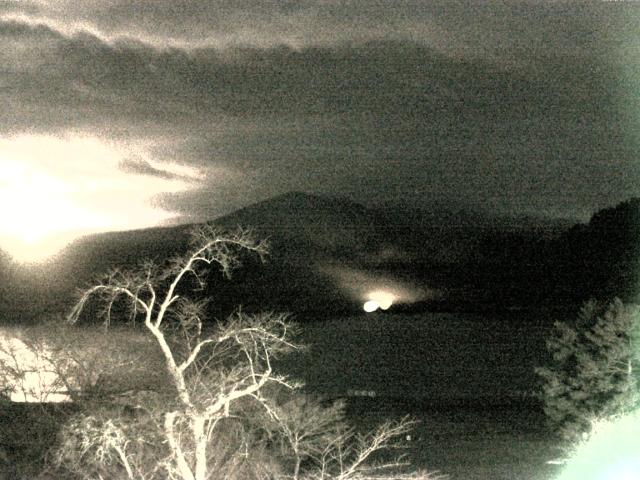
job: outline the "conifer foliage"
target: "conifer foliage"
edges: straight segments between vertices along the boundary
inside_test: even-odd
[[[552,336],[547,340],[547,348],[551,356],[549,365],[536,369],[542,381],[542,397],[545,413],[551,425],[565,441],[574,444],[590,433],[591,426],[595,420],[627,413],[640,406],[639,380],[640,364],[640,308],[636,305],[624,304],[618,298],[607,305],[593,300],[585,302],[574,322],[555,322]]]

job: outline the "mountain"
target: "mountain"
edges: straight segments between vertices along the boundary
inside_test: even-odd
[[[222,281],[214,274],[208,291],[220,316],[241,303],[245,309],[292,311],[304,318],[316,318],[360,310],[364,292],[378,287],[393,288],[405,297],[405,304],[393,308],[451,310],[525,308],[547,304],[577,303],[594,294],[622,292],[627,298],[635,292],[640,242],[637,219],[640,201],[636,199],[595,214],[588,225],[533,217],[498,217],[468,210],[420,209],[394,204],[369,209],[349,200],[292,192],[245,207],[214,221],[219,227],[232,229],[240,225],[253,230],[256,237],[267,238],[271,246],[265,265],[249,256],[230,281]],[[23,318],[69,309],[75,289],[86,285],[100,273],[114,267],[129,268],[148,258],[160,263],[187,250],[193,224],[90,235],[75,241],[43,267],[21,267],[0,256],[0,310],[5,318]]]
[[[239,210],[216,221],[227,226],[242,225],[255,227],[256,235],[269,238],[272,244],[271,262],[262,272],[265,281],[254,283],[246,279],[243,285],[248,296],[259,297],[264,305],[270,305],[267,299],[274,292],[278,292],[278,301],[295,311],[305,310],[333,314],[360,308],[364,290],[393,287],[406,302],[402,308],[415,309],[435,308],[452,309],[482,308],[499,308],[519,302],[517,298],[496,296],[482,281],[482,276],[473,275],[479,265],[489,268],[495,268],[495,244],[510,246],[514,243],[532,244],[551,241],[572,225],[571,221],[530,217],[493,217],[485,213],[461,209],[421,209],[404,205],[388,205],[370,209],[346,199],[337,199],[297,192],[291,192]],[[522,257],[522,253],[506,250],[510,252],[499,267],[520,270],[512,264]],[[498,287],[500,282],[493,281],[492,287]]]
[[[256,237],[268,239],[271,248],[265,265],[246,257],[244,268],[237,270],[229,281],[218,281],[213,277],[210,292],[223,312],[241,303],[245,309],[264,309],[303,311],[321,310],[336,312],[353,307],[353,301],[345,297],[317,266],[328,261],[346,262],[365,256],[379,244],[372,213],[364,207],[351,201],[292,192],[257,203],[215,220],[214,223],[224,229],[233,230],[239,226],[251,229]],[[12,274],[13,280],[5,281],[15,285],[14,292],[3,296],[8,300],[4,310],[20,310],[22,316],[26,315],[24,295],[31,295],[31,301],[26,302],[37,317],[45,312],[68,309],[75,290],[90,283],[96,276],[113,268],[130,268],[149,258],[160,264],[167,259],[187,251],[191,229],[198,225],[180,225],[121,232],[113,232],[91,235],[78,239],[66,248],[54,259],[41,267],[13,268],[28,278],[38,276],[39,282],[24,284],[20,275]]]
[[[285,252],[296,255],[311,256],[331,255],[340,257],[345,255],[350,256],[366,254],[381,241],[376,223],[376,212],[350,200],[331,198],[298,192],[290,192],[255,204],[218,219],[215,223],[231,228],[237,224],[254,229],[257,235],[271,239],[274,254],[279,255]]]

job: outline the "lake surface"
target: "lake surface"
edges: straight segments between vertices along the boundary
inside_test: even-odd
[[[356,393],[373,392],[378,396],[402,397],[423,401],[430,404],[479,403],[497,404],[532,398],[537,388],[537,379],[533,369],[546,361],[545,340],[551,331],[553,316],[548,313],[510,312],[497,314],[453,313],[429,313],[410,315],[375,313],[327,320],[302,325],[300,340],[310,348],[303,353],[297,353],[283,362],[286,371],[305,382],[309,390],[339,396]]]
[[[563,467],[547,463],[560,455],[556,440],[546,427],[541,411],[522,405],[491,407],[448,407],[424,408],[416,411],[413,405],[404,405],[399,402],[386,402],[376,398],[349,399],[347,411],[349,422],[367,432],[384,421],[409,415],[417,421],[409,438],[401,439],[399,446],[413,469],[423,468],[431,472],[438,472],[448,475],[448,480],[554,480]]]
[[[283,362],[286,371],[305,382],[308,390],[335,397],[350,396],[347,412],[349,421],[368,430],[382,421],[408,414],[420,421],[405,452],[413,466],[448,474],[452,480],[551,480],[559,473],[559,466],[545,463],[558,456],[557,445],[547,428],[540,406],[533,397],[537,390],[537,378],[533,369],[547,360],[545,343],[555,319],[562,320],[562,314],[509,312],[496,314],[446,313],[429,313],[413,315],[373,314],[339,318],[302,325],[300,340],[310,347],[307,351],[295,354]],[[375,392],[376,397],[356,396],[371,392]]]

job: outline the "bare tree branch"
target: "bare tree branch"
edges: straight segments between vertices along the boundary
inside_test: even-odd
[[[105,325],[109,325],[118,299],[127,299],[132,308],[131,323],[135,322],[137,311],[144,312],[144,327],[160,349],[171,388],[170,401],[154,404],[137,402],[135,409],[156,420],[152,423],[154,432],[161,436],[166,455],[154,462],[154,469],[163,468],[165,477],[182,480],[205,480],[220,474],[213,470],[208,450],[223,419],[238,418],[238,406],[254,405],[273,422],[295,456],[294,480],[371,480],[378,471],[403,466],[400,458],[382,465],[370,466],[366,464],[375,452],[390,446],[392,439],[408,431],[412,424],[408,419],[384,424],[370,436],[358,436],[342,422],[342,406],[327,408],[307,403],[278,405],[264,393],[270,388],[287,391],[297,389],[300,385],[274,372],[273,360],[279,356],[300,348],[290,340],[295,331],[287,315],[270,313],[249,316],[240,310],[213,327],[204,323],[207,304],[190,299],[186,288],[195,282],[199,289],[204,287],[208,269],[215,266],[227,277],[239,266],[242,250],[262,257],[267,253],[267,243],[254,239],[250,231],[241,229],[232,234],[223,233],[211,225],[204,225],[193,231],[191,251],[174,259],[162,270],[149,262],[134,272],[111,271],[101,282],[85,291],[69,315],[71,323],[77,322],[93,296],[104,305]],[[130,478],[142,471],[141,463],[129,450],[134,443],[120,442],[110,444],[111,451],[100,450],[117,458]],[[310,459],[317,468],[302,475],[301,466],[304,459]],[[288,407],[296,407],[296,415],[288,411]]]

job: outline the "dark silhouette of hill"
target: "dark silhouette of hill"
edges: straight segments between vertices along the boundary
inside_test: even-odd
[[[400,279],[411,284],[449,291],[450,295],[438,300],[431,298],[403,308],[414,309],[437,308],[477,308],[472,304],[485,296],[486,287],[479,276],[475,284],[470,284],[469,265],[495,259],[487,246],[502,235],[539,241],[554,238],[571,225],[565,221],[523,217],[519,218],[495,217],[471,210],[439,208],[421,209],[398,205],[368,208],[348,200],[291,192],[242,209],[218,220],[220,224],[254,226],[257,235],[271,238],[272,254],[268,265],[262,270],[262,281],[255,283],[246,278],[236,288],[246,288],[246,298],[259,298],[263,305],[270,305],[269,298],[277,291],[279,306],[285,305],[293,311],[323,312],[333,314],[360,308],[360,304],[335,285],[334,281],[319,272],[317,266],[329,262],[360,271],[373,272],[384,278]],[[500,267],[505,268],[515,259],[509,255]],[[471,293],[477,290],[484,294]]]
[[[239,226],[252,229],[256,237],[269,239],[271,246],[266,264],[261,264],[250,258],[244,258],[244,267],[235,272],[230,281],[218,281],[212,276],[209,294],[218,299],[217,304],[223,312],[241,303],[245,309],[260,309],[289,310],[298,312],[322,310],[337,312],[352,306],[351,302],[316,269],[318,263],[329,258],[356,258],[375,244],[376,229],[372,224],[371,212],[361,205],[348,201],[292,192],[255,204],[218,219],[214,223],[225,229],[233,230]],[[89,235],[78,239],[42,267],[3,269],[12,279],[5,282],[15,284],[15,291],[5,296],[7,300],[5,311],[15,311],[20,307],[21,316],[26,315],[24,298],[17,291],[31,291],[32,298],[25,306],[36,315],[49,311],[63,310],[69,306],[74,290],[88,284],[100,274],[112,268],[130,268],[149,258],[159,263],[187,250],[193,224]],[[22,285],[15,271],[23,271],[27,277],[37,275],[42,280],[36,284]]]
[[[335,314],[350,310],[354,307],[353,301],[321,272],[319,265],[333,260],[345,264],[359,264],[375,251],[380,241],[374,213],[361,205],[344,199],[336,199],[296,192],[291,192],[255,204],[218,219],[216,223],[231,230],[238,225],[251,229],[257,237],[269,239],[271,253],[264,265],[258,265],[238,271],[231,280],[222,286],[226,295],[232,297],[249,309],[262,309],[287,310],[300,315]]]
[[[640,198],[632,198],[613,207],[604,209],[595,213],[587,224],[578,224],[567,231],[554,243],[549,256],[551,273],[557,280],[556,294],[558,298],[574,299],[592,297],[607,299],[617,296],[627,301],[638,301],[640,278]]]
[[[466,264],[464,268],[472,279],[472,287],[482,290],[482,302],[488,305],[510,305],[517,308],[527,308],[538,305],[557,305],[574,306],[590,298],[606,300],[619,297],[626,301],[638,301],[640,266],[640,199],[635,198],[596,212],[587,224],[578,223],[568,228],[557,230],[555,235],[546,236],[535,230],[524,232],[510,232],[498,231],[484,237],[479,251],[484,255],[476,261]]]
[[[590,297],[620,296],[629,300],[637,296],[640,238],[640,199],[634,199],[596,213],[588,224],[572,224],[568,220],[530,217],[499,217],[463,209],[426,208],[420,209],[397,205],[368,208],[348,200],[291,192],[248,206],[214,221],[223,228],[232,229],[239,225],[253,229],[257,237],[268,238],[272,251],[264,265],[250,257],[244,258],[244,266],[227,282],[212,276],[209,292],[220,315],[241,303],[245,309],[266,309],[291,311],[305,318],[329,316],[359,309],[361,305],[321,268],[326,264],[439,289],[444,295],[403,307],[407,309],[465,310],[518,308],[576,304]],[[0,308],[6,318],[35,316],[68,309],[74,290],[87,284],[100,273],[114,267],[128,268],[148,258],[161,262],[187,249],[192,224],[90,235],[77,240],[43,267],[23,267],[0,255]]]
[[[218,224],[231,228],[236,225],[242,225],[254,229],[258,236],[269,238],[272,244],[272,254],[281,257],[291,255],[304,257],[321,255],[350,256],[364,254],[374,248],[380,240],[377,229],[375,212],[357,203],[344,199],[330,198],[298,192],[290,192],[244,208],[216,220]]]

